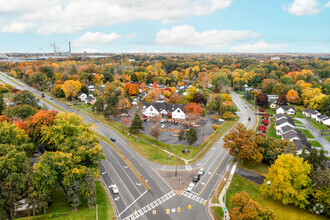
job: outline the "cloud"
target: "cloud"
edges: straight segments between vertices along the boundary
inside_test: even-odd
[[[122,23],[141,20],[169,22],[190,16],[198,16],[210,14],[220,9],[225,9],[231,4],[233,0],[159,0],[141,0],[137,1],[133,0],[65,0],[35,0],[31,1],[25,0],[0,0],[0,32],[8,32],[19,33],[25,29],[3,28],[7,25],[9,26],[15,23],[29,23],[34,24],[30,27],[29,31],[47,35],[57,33],[75,33],[89,27],[98,26],[106,26],[114,24]]]
[[[109,44],[120,37],[121,36],[116,33],[106,34],[99,32],[93,32],[95,33],[89,32],[87,32],[81,36],[76,40],[73,41],[73,46],[78,47],[90,46],[99,45]]]
[[[325,5],[325,7],[330,8],[330,1],[328,1]]]
[[[250,38],[255,38],[259,36],[259,34],[249,30],[236,31],[234,30],[210,30],[198,33],[193,26],[187,25],[183,25],[181,26],[176,26],[171,29],[163,29],[158,32],[156,36],[156,42],[159,44],[169,46],[194,46],[213,47],[220,48],[228,45],[233,42],[238,42],[243,41]]]
[[[138,35],[135,33],[131,33],[133,34],[128,34],[127,33],[126,38],[134,38]]]
[[[253,53],[254,52],[284,52],[282,51],[289,48],[289,46],[285,44],[273,44],[262,41],[260,41],[254,44],[246,44],[235,46],[230,47],[229,50],[232,52]]]
[[[320,12],[320,9],[318,8],[319,4],[318,0],[294,0],[294,2],[290,4],[286,7],[284,7],[284,10],[286,10],[290,13],[298,16],[307,15],[312,15],[316,14]]]

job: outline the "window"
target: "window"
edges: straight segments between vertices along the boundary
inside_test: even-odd
[[[177,110],[178,113],[180,113],[180,110]]]

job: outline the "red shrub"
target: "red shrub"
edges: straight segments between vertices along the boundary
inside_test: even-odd
[[[267,126],[269,123],[269,121],[267,120],[263,120],[262,123]]]

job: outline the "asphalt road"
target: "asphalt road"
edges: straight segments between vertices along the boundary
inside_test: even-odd
[[[196,185],[192,192],[184,192],[180,194],[176,194],[172,189],[158,174],[155,170],[159,169],[166,170],[176,170],[175,166],[166,166],[154,163],[147,160],[133,150],[127,143],[124,137],[107,126],[94,120],[94,119],[54,99],[50,100],[51,97],[45,96],[46,99],[67,112],[74,112],[82,117],[85,122],[95,124],[95,129],[98,133],[107,138],[115,137],[117,142],[113,142],[121,152],[133,165],[151,188],[147,191],[135,174],[117,152],[107,143],[102,141],[101,145],[106,158],[100,162],[101,177],[102,177],[115,205],[115,208],[119,219],[187,219],[211,219],[207,210],[207,203],[215,188],[228,166],[232,158],[223,147],[222,139],[219,139],[210,149],[201,160],[194,164],[183,166],[178,166],[178,170],[189,170],[203,167],[206,171],[199,182]],[[233,101],[238,106],[240,119],[239,122],[244,124],[251,129],[256,118],[252,110],[239,98],[237,94],[232,92]],[[0,74],[0,79],[5,82],[14,86],[19,89],[28,90],[41,97],[41,92],[19,81],[22,86],[15,84],[4,75]],[[114,194],[109,186],[116,184],[119,189],[119,194]],[[54,108],[41,100],[40,103],[45,103],[50,109]],[[251,116],[251,121],[246,120]]]

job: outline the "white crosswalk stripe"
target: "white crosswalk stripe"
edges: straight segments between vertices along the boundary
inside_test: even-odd
[[[155,208],[171,198],[177,194],[173,191],[172,191],[168,193],[154,201],[142,208],[138,210],[136,210],[136,214],[134,213],[130,215],[123,219],[126,220],[134,220],[138,218]]]
[[[192,193],[185,191],[184,191],[180,194],[186,197],[202,204],[208,200],[206,200],[204,199],[196,195],[195,195]]]

